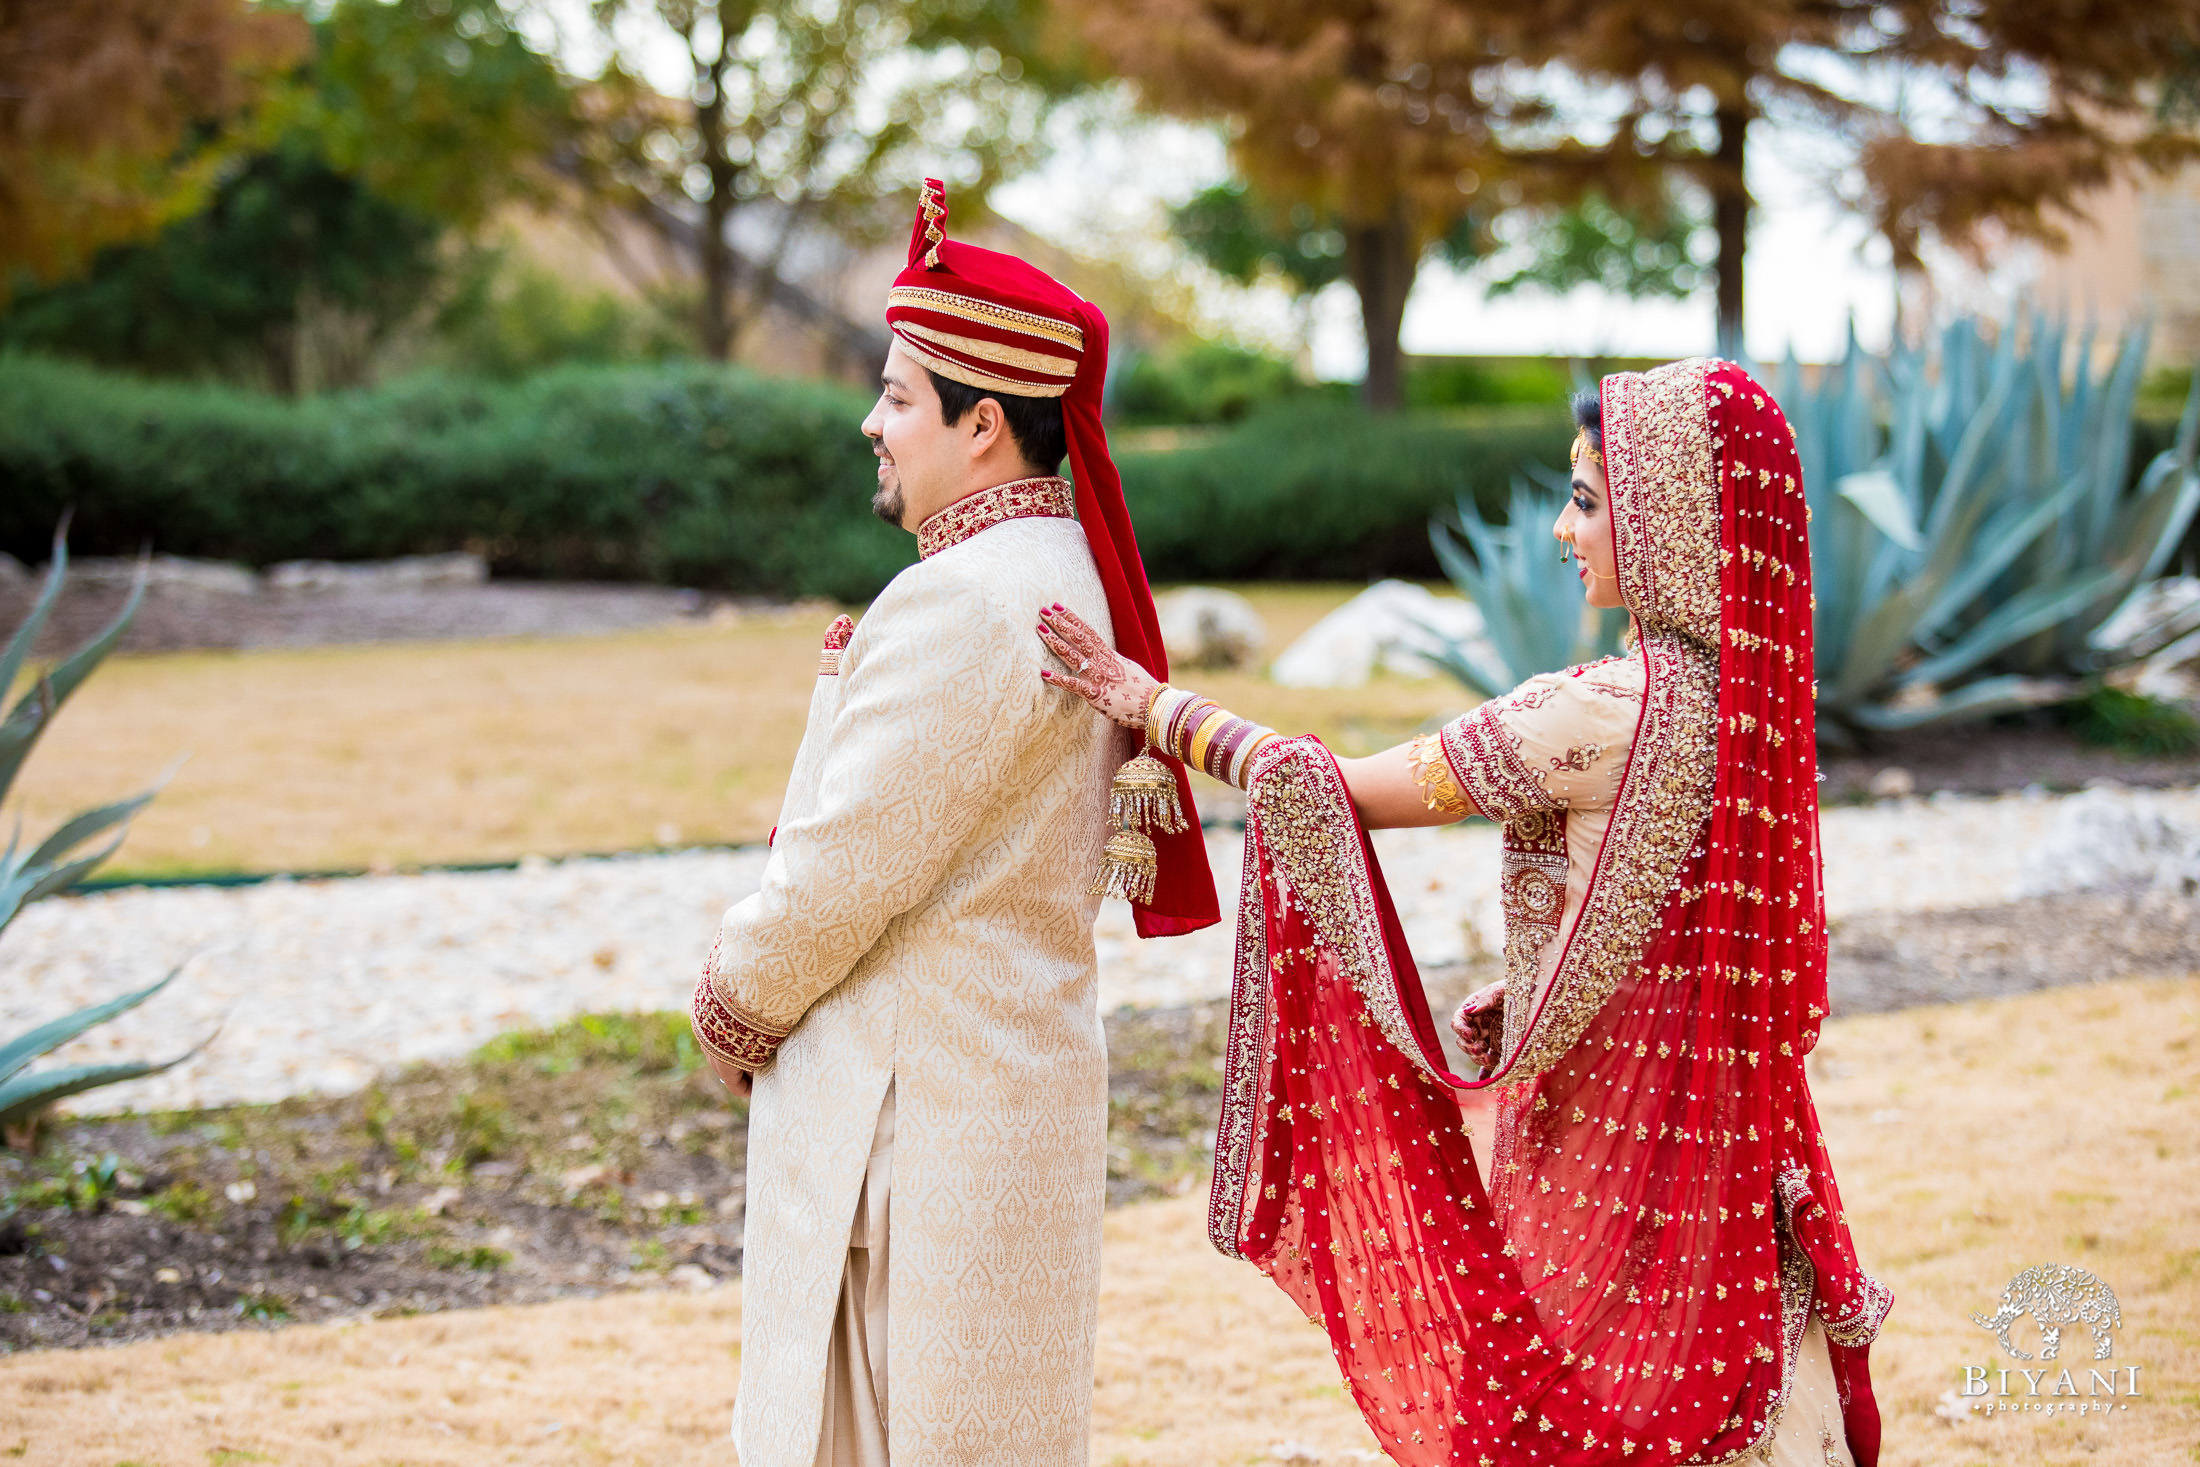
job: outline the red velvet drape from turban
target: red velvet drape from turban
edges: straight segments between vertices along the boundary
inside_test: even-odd
[[[1060,397],[1077,508],[1108,603],[1116,649],[1160,680],[1168,677],[1168,664],[1150,589],[1116,467],[1109,452],[1101,417],[1108,353],[1108,323],[1099,308],[1023,260],[944,237],[946,209],[942,182],[928,179],[911,234],[908,261],[889,294],[888,327],[929,369],[976,387],[1021,395]],[[1172,769],[1189,828],[1173,834],[1152,829],[1159,864],[1153,900],[1133,907],[1137,929],[1146,938],[1191,932],[1219,922],[1219,905],[1188,780],[1179,762],[1159,755]]]

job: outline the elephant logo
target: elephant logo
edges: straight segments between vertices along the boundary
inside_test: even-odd
[[[2057,1359],[2062,1329],[2082,1324],[2090,1333],[2095,1360],[2107,1360],[2113,1356],[2113,1332],[2121,1326],[2120,1306],[2114,1292],[2099,1277],[2081,1268],[2050,1264],[2026,1268],[2011,1281],[1998,1308],[1990,1315],[1971,1315],[1972,1322],[1993,1333],[2004,1350],[2021,1361],[2036,1358],[2011,1342],[2012,1326],[2029,1313],[2042,1332],[2040,1359]]]

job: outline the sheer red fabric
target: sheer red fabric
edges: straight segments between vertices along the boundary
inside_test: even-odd
[[[1635,613],[1646,677],[1643,715],[1593,879],[1554,973],[1510,972],[1506,1053],[1490,1075],[1470,1081],[1449,1073],[1376,861],[1333,758],[1312,738],[1265,748],[1251,776],[1238,954],[1210,1226],[1217,1247],[1259,1265],[1326,1331],[1363,1415],[1397,1461],[1409,1463],[1725,1463],[1770,1437],[1812,1312],[1825,1322],[1855,1460],[1875,1462],[1879,1437],[1865,1354],[1891,1299],[1858,1265],[1803,1070],[1825,1008],[1825,941],[1817,817],[1806,512],[1791,431],[1769,395],[1736,366],[1700,361],[1605,380],[1605,452],[1624,596]],[[1491,1177],[1480,1176],[1461,1126],[1456,1092],[1493,1086],[1502,1094]],[[1532,852],[1549,830],[1508,830],[1508,844]]]

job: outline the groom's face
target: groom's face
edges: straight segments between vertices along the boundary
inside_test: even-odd
[[[882,376],[882,393],[861,427],[878,458],[877,484],[872,503],[875,514],[887,522],[913,531],[922,520],[959,496],[969,457],[957,429],[943,422],[941,404],[930,376],[896,341],[890,351]]]

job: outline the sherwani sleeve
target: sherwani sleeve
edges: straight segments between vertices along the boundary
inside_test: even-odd
[[[818,765],[816,799],[802,816],[780,825],[760,890],[728,911],[698,987],[692,1012],[697,1038],[713,1054],[743,1069],[761,1069],[810,1007],[844,980],[896,919],[933,899],[996,790],[1015,775],[1017,754],[1046,708],[1029,616],[1016,615],[981,584],[941,576],[873,608],[847,649],[841,694]]]

